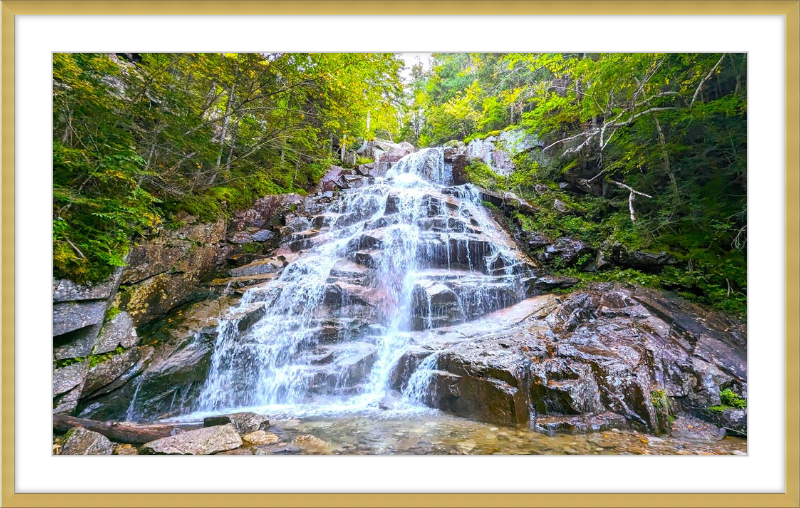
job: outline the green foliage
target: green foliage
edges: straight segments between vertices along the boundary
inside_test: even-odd
[[[725,389],[720,392],[720,398],[723,405],[739,409],[744,409],[747,405],[747,401],[739,395],[734,392],[730,389]]]
[[[582,53],[570,54],[434,54],[432,70],[416,74],[414,107],[425,113],[416,119],[421,143],[437,144],[452,139],[478,140],[514,124],[537,137],[546,150],[531,150],[514,156],[515,170],[508,178],[498,178],[479,164],[471,163],[466,172],[470,181],[490,189],[511,190],[538,207],[538,214],[519,218],[526,228],[555,238],[569,236],[586,240],[597,246],[607,241],[630,250],[667,251],[679,264],[667,268],[656,282],[651,275],[622,269],[581,277],[613,280],[625,278],[676,291],[688,298],[734,313],[746,313],[747,169],[747,54],[717,54]],[[557,181],[571,181],[573,191],[580,180],[593,183],[573,193],[558,192]],[[652,197],[636,195],[634,221],[629,210],[629,191],[615,183],[622,183]],[[556,197],[574,211],[564,216],[552,209]]]
[[[669,404],[666,391],[663,389],[658,389],[650,392],[651,403],[655,408],[660,409],[669,409]]]
[[[304,191],[315,184],[333,161],[331,141],[354,144],[357,139],[398,132],[397,109],[393,99],[399,95],[399,60],[392,54],[283,53],[279,54],[139,54],[134,60],[107,54],[53,54],[53,245],[54,277],[93,283],[107,278],[115,267],[123,265],[130,240],[161,227],[172,227],[176,213],[183,211],[209,222],[252,204],[253,200],[266,194]]]

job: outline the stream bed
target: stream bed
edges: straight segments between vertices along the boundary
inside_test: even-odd
[[[549,435],[523,427],[510,427],[478,422],[433,409],[410,408],[401,410],[365,410],[349,413],[336,413],[317,410],[304,416],[292,416],[273,413],[269,431],[281,438],[277,444],[244,447],[223,454],[251,454],[262,455],[285,454],[383,455],[747,455],[747,440],[730,436],[717,440],[663,435],[659,437],[630,430],[612,430],[582,434],[561,434]],[[196,414],[180,418],[184,422],[196,422],[204,415]]]

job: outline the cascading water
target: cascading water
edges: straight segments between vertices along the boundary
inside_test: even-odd
[[[359,188],[328,194],[307,207],[308,220],[277,253],[288,261],[279,278],[262,287],[251,288],[220,324],[209,376],[195,407],[200,411],[248,407],[329,403],[338,407],[365,408],[375,406],[389,389],[389,380],[401,356],[412,346],[419,346],[426,336],[420,331],[461,323],[513,304],[525,298],[519,275],[528,269],[511,242],[488,215],[476,190],[470,186],[451,186],[452,168],[444,161],[443,150],[437,148],[418,151],[398,161],[383,178],[370,178]],[[419,404],[437,357],[434,352],[404,383],[405,401]]]

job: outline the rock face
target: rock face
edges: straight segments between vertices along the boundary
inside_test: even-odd
[[[243,442],[233,425],[228,424],[189,431],[182,432],[173,436],[156,440],[142,446],[141,453],[146,454],[191,455],[207,455],[234,449],[242,446]]]
[[[80,427],[76,427],[67,434],[65,442],[60,453],[62,455],[111,455],[114,448],[113,444],[104,436],[98,433],[84,429]]]
[[[231,424],[241,434],[250,434],[267,430],[270,424],[268,418],[262,415],[250,412],[237,413],[212,417],[208,417],[204,419],[204,427],[210,427]],[[266,444],[264,443],[255,443],[258,444]]]
[[[83,389],[88,369],[88,361],[83,361],[78,363],[72,364],[53,371],[53,414],[71,413],[77,405]]]
[[[609,412],[623,417],[628,425],[653,433],[668,432],[669,411],[689,411],[717,404],[721,387],[733,386],[740,393],[746,393],[746,341],[743,328],[740,324],[664,293],[641,289],[635,291],[617,287],[599,286],[593,290],[573,293],[563,300],[549,295],[526,300],[517,306],[520,319],[512,324],[503,321],[503,314],[515,308],[500,312],[483,325],[475,323],[475,331],[440,331],[435,352],[423,349],[412,350],[400,361],[394,379],[395,388],[408,391],[409,374],[434,354],[436,359],[428,364],[423,399],[430,405],[472,418],[510,425],[527,423],[540,415],[594,415]]]
[[[119,283],[122,272],[119,268],[105,282],[94,285],[78,285],[68,280],[53,280],[53,360],[62,360],[85,357],[91,354],[103,324],[103,320],[111,297]]]
[[[216,336],[215,326],[229,304],[228,298],[193,303],[180,309],[180,315],[164,319],[153,324],[148,333],[147,341],[153,343],[155,347],[145,347],[141,349],[137,360],[119,379],[126,378],[124,383],[113,382],[82,400],[77,412],[81,417],[104,420],[148,420],[184,410],[196,399],[201,385],[208,373],[213,346]],[[114,368],[114,364],[110,362],[106,368],[102,362],[97,367],[100,373]]]
[[[136,330],[133,325],[133,321],[128,313],[123,311],[119,313],[104,325],[99,335],[94,351],[95,355],[114,351],[119,345],[126,349],[135,346],[138,342],[138,338]]]
[[[528,134],[523,130],[507,130],[482,138],[475,138],[465,146],[466,157],[481,160],[497,174],[503,176],[509,176],[514,168],[513,157],[519,153],[532,151],[543,147],[534,136]]]

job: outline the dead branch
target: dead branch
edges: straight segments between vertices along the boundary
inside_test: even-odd
[[[724,52],[717,62],[712,68],[709,72],[698,85],[691,101],[689,107],[692,107],[696,100],[703,86],[713,74],[714,72],[723,60],[726,54]]]
[[[629,186],[617,181],[611,180],[611,182],[620,187],[625,189],[629,191],[629,203],[630,217],[632,222],[636,222],[636,218],[635,211],[633,203],[636,195],[640,195],[648,198],[652,198],[652,196],[641,192],[634,189]]]

